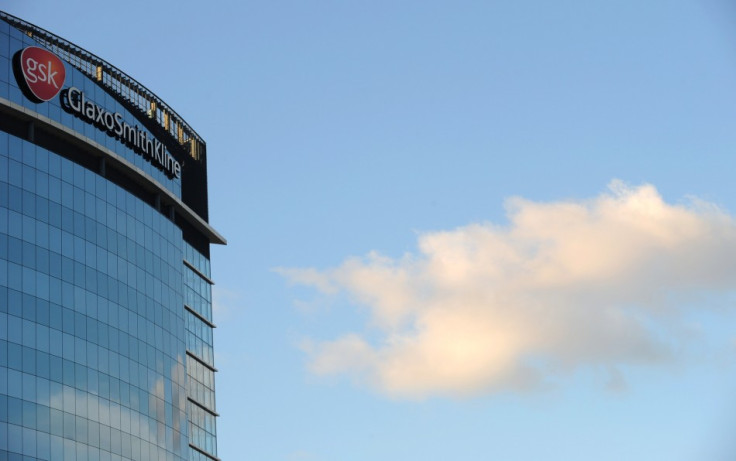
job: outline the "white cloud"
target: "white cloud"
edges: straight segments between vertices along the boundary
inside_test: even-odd
[[[312,286],[328,295],[344,292],[369,309],[371,321],[364,332],[348,332],[334,340],[309,343],[310,369],[316,374],[347,374],[392,396],[418,397],[437,394],[463,395],[484,392],[530,389],[586,365],[614,370],[610,387],[623,390],[625,383],[617,368],[622,365],[658,363],[671,359],[681,345],[679,317],[687,305],[681,301],[704,291],[726,292],[736,287],[736,222],[714,205],[695,200],[679,205],[665,203],[653,186],[628,187],[614,180],[609,192],[587,201],[540,203],[513,197],[507,202],[509,225],[475,224],[449,231],[420,234],[417,254],[394,259],[372,253],[363,258],[351,258],[333,270],[281,269],[281,273],[295,282]]]
[[[240,293],[229,289],[220,285],[214,285],[212,289],[212,303],[213,315],[216,321],[226,320],[232,315],[239,310],[237,307],[242,304]]]

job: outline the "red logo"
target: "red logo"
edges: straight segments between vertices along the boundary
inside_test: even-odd
[[[31,46],[24,49],[16,55],[16,62],[20,72],[16,72],[16,78],[21,85],[27,97],[35,102],[47,101],[53,98],[60,92],[65,80],[65,67],[60,58],[46,49]],[[18,75],[22,75],[22,83]]]

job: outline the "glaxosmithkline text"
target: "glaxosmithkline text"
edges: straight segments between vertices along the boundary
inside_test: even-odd
[[[181,165],[166,149],[164,145],[155,138],[149,137],[148,132],[140,129],[137,125],[132,126],[123,120],[123,115],[117,112],[113,113],[87,99],[82,91],[74,86],[61,91],[60,98],[62,107],[69,112],[92,124],[108,132],[108,134],[117,138],[162,170],[171,177],[181,178]]]

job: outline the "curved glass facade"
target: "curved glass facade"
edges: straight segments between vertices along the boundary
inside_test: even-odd
[[[13,72],[13,57],[26,46],[40,46],[32,35],[0,20],[0,254],[0,460],[45,460],[216,460],[214,373],[209,245],[213,240],[199,230],[208,217],[187,215],[188,203],[180,202],[187,171],[173,178],[114,136],[63,109],[59,98],[36,104],[24,95]],[[66,86],[80,88],[91,101],[132,124],[151,126],[124,101],[66,61]],[[182,147],[161,138],[171,152]],[[146,128],[151,139],[160,133]],[[114,164],[115,154],[125,160]]]

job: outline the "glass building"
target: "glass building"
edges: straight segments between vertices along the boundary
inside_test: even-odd
[[[0,12],[0,460],[23,461],[217,460],[212,308],[209,245],[226,242],[208,223],[206,149],[204,141],[173,109],[126,73],[80,47],[16,17]]]

